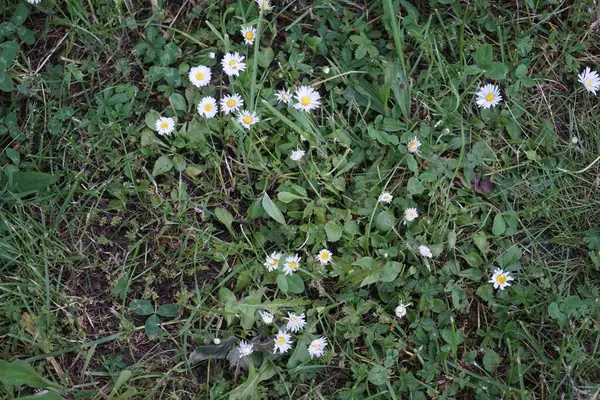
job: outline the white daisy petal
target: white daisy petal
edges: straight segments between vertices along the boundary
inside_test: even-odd
[[[378,201],[379,202],[387,203],[388,204],[392,202],[393,196],[388,192],[384,192],[379,196]]]
[[[295,96],[298,102],[294,106],[296,109],[304,111],[309,112],[320,107],[320,94],[312,88],[308,86],[302,86],[296,89]]]
[[[207,85],[210,83],[211,75],[211,69],[205,66],[201,65],[196,67],[191,68],[188,76],[191,83],[195,86],[199,88]]]
[[[244,110],[239,113],[237,118],[239,123],[245,128],[249,129],[251,126],[259,122],[261,120],[260,119],[256,113],[257,112],[251,112]]]
[[[292,151],[290,155],[290,159],[294,161],[298,161],[304,157],[305,153],[303,150],[299,149]]]
[[[418,249],[421,256],[427,258],[432,258],[432,253],[429,247],[422,245],[421,244]]]
[[[290,91],[286,89],[281,89],[283,90],[278,90],[276,94],[275,95],[278,101],[278,102],[287,103],[285,104],[290,103],[292,99],[292,95]]]
[[[245,357],[250,355],[253,351],[253,344],[249,344],[244,340],[238,345],[238,350],[240,357]]]
[[[297,254],[293,255],[295,256],[288,256],[285,260],[283,270],[284,274],[289,275],[294,274],[292,273],[297,272],[300,266],[301,257]]]
[[[269,272],[273,271],[278,269],[278,263],[282,255],[281,253],[274,252],[269,256],[267,256],[264,266],[266,267]]]
[[[407,144],[407,148],[410,153],[417,153],[421,144],[417,137],[413,137]]]
[[[245,43],[249,45],[253,45],[255,39],[256,33],[256,28],[252,27],[245,27],[247,28],[242,28],[240,32],[244,38]]]
[[[202,116],[208,119],[212,118],[216,115],[218,111],[218,107],[217,102],[215,98],[210,96],[202,98],[197,108],[198,113]]]
[[[234,53],[226,53],[222,60],[221,64],[225,73],[229,76],[239,76],[239,72],[245,71],[247,65],[242,61],[246,58],[237,52]]]
[[[395,313],[396,317],[401,318],[402,318],[406,315],[407,311],[407,307],[411,304],[404,304],[403,301],[400,301],[398,306],[395,309]]]
[[[476,101],[477,105],[481,108],[487,109],[495,106],[499,104],[502,98],[499,87],[495,85],[491,84],[487,84],[482,87],[476,94]]]
[[[286,330],[290,330],[294,333],[296,333],[300,331],[306,326],[305,315],[304,313],[297,315],[293,313],[288,312],[288,318],[283,318],[288,321],[286,325]]]
[[[155,125],[156,130],[159,135],[169,135],[174,131],[175,127],[175,122],[173,118],[167,117],[160,117],[162,118],[157,119]]]
[[[410,222],[418,218],[418,212],[416,208],[407,208],[405,211],[405,220],[409,222]]]
[[[274,339],[274,349],[273,353],[275,354],[279,350],[281,354],[285,353],[291,349],[291,345],[293,342],[290,334],[285,331],[280,330]]]
[[[331,251],[327,249],[322,249],[318,254],[316,257],[317,261],[323,265],[327,265],[331,260],[332,256],[333,255]]]
[[[600,90],[600,77],[596,71],[592,70],[587,66],[584,71],[578,75],[578,81],[583,84],[586,90],[596,95],[598,90]]]
[[[319,357],[323,356],[325,348],[326,348],[328,344],[326,339],[325,337],[321,337],[319,338],[314,340],[309,344],[308,349],[309,354],[311,358],[315,357],[319,358]]]
[[[257,5],[264,11],[269,11],[273,9],[273,8],[269,0],[256,0]]]
[[[489,282],[494,284],[494,289],[498,289],[503,290],[510,285],[510,281],[515,280],[510,274],[510,272],[506,272],[499,268],[497,268],[494,272]]]
[[[226,114],[232,113],[236,111],[243,106],[244,102],[239,94],[232,94],[223,97],[220,102],[221,106],[221,110]]]
[[[259,313],[262,319],[263,323],[268,324],[269,324],[273,323],[274,317],[271,313],[264,311],[259,311]]]

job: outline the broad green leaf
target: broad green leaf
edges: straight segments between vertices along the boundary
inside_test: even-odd
[[[392,211],[387,210],[381,212],[376,216],[375,221],[375,225],[377,229],[383,232],[387,232],[393,229],[396,223],[395,217]]]
[[[156,131],[156,121],[162,116],[155,110],[151,110],[146,114],[145,118],[145,122],[148,128],[149,128],[154,131]]]
[[[484,356],[483,360],[483,364],[486,370],[491,373],[495,372],[502,360],[501,358],[495,351],[491,349],[487,349]]]
[[[144,316],[152,314],[154,312],[154,308],[151,302],[147,300],[143,299],[135,299],[130,302],[129,307],[132,312],[138,315]]]
[[[485,76],[490,79],[497,80],[504,80],[507,76],[509,70],[507,66],[502,63],[498,62],[492,62],[485,70]]]
[[[214,212],[218,220],[222,223],[230,230],[232,229],[232,224],[234,219],[231,213],[227,210],[223,208],[216,208]]]
[[[0,45],[0,71],[9,69],[11,67],[18,52],[19,48],[18,44],[14,42],[5,42]]]
[[[12,77],[6,72],[4,71],[0,71],[0,90],[4,91],[5,92],[11,92],[13,87]]]
[[[378,386],[382,386],[386,384],[389,379],[389,370],[380,365],[376,365],[371,368],[368,374],[368,380],[373,384]]]
[[[183,95],[182,95],[178,93],[173,93],[169,98],[170,101],[174,108],[179,111],[184,111],[184,113],[187,109],[186,101]]]
[[[299,338],[296,341],[293,345],[293,351],[288,361],[287,366],[288,370],[292,369],[296,367],[302,363],[310,359],[310,355],[308,351],[308,345],[310,344],[310,340],[304,335]]]
[[[173,318],[177,316],[179,308],[180,307],[175,304],[164,304],[160,306],[159,306],[156,312],[158,315],[164,317],[169,318]]]
[[[327,236],[327,240],[330,242],[335,242],[339,240],[342,236],[343,231],[340,225],[335,222],[329,221],[331,222],[326,223],[325,225],[325,229]]]
[[[561,309],[567,314],[573,314],[580,306],[581,308],[582,303],[581,299],[577,296],[575,295],[571,295],[573,296],[568,296],[563,302],[561,306]]]
[[[479,281],[483,277],[483,273],[478,269],[474,268],[470,268],[462,271],[460,271],[458,275],[474,281]]]
[[[423,193],[425,190],[425,188],[419,179],[415,177],[411,177],[408,182],[407,184],[407,188],[410,194],[414,195],[418,195]]]
[[[289,289],[288,282],[286,275],[282,273],[283,274],[279,274],[276,281],[279,289],[285,294],[287,294]]]
[[[149,339],[153,339],[160,336],[163,332],[160,326],[161,320],[156,314],[152,314],[145,322],[145,333]]]
[[[264,193],[262,200],[262,204],[263,208],[271,218],[283,225],[286,225],[286,223],[283,215],[275,203],[271,199],[267,193]]]
[[[170,158],[166,155],[163,155],[157,159],[154,165],[152,175],[155,177],[168,172],[173,168],[173,163]]]
[[[275,375],[276,371],[269,359],[265,358],[258,373],[252,363],[249,366],[248,377],[245,382],[236,388],[229,392],[229,400],[261,400],[261,396],[259,390],[259,386],[260,382],[267,380]]]
[[[58,180],[57,176],[39,172],[15,172],[13,175],[13,182],[8,188],[11,192],[18,193],[41,190],[53,184]],[[0,189],[4,188],[10,182],[5,174],[0,177]]]
[[[286,204],[287,204],[295,200],[299,200],[304,199],[303,197],[287,192],[283,191],[285,192],[279,192],[278,195],[278,200]]]
[[[16,25],[22,25],[28,17],[29,13],[28,7],[22,2],[20,2],[15,9],[11,19],[11,22]]]
[[[483,262],[482,258],[481,258],[477,253],[474,252],[467,254],[464,257],[467,262],[470,266],[475,268],[481,266]]]
[[[257,290],[253,292],[242,300],[233,308],[239,310],[240,314],[240,323],[242,327],[246,330],[251,330],[255,322],[256,311],[258,307],[261,303],[261,299],[266,289],[264,286],[262,288]]]
[[[501,235],[505,232],[506,228],[506,224],[504,219],[502,215],[501,214],[497,214],[494,218],[492,229],[493,234],[497,236]]]
[[[64,398],[57,393],[52,391],[46,391],[45,393],[41,393],[22,397],[17,398],[16,400],[64,400]]]
[[[364,286],[378,282],[380,279],[380,272],[378,271],[374,271],[366,276],[362,281],[360,285],[361,287]]]
[[[555,319],[559,319],[564,316],[563,315],[560,311],[558,306],[556,302],[552,302],[549,306],[548,309],[548,313],[551,318]]]
[[[293,293],[297,293],[298,294],[303,293],[305,289],[305,286],[303,281],[301,277],[296,273],[295,273],[291,275],[287,275],[288,290]]]
[[[31,365],[23,361],[18,361],[8,362],[0,359],[0,381],[4,385],[18,387],[25,385],[34,388],[47,388],[45,387],[61,388],[60,386],[43,378]]]
[[[387,262],[381,270],[379,276],[379,281],[384,282],[391,282],[395,280],[402,269],[402,264],[398,262]]]
[[[474,55],[475,60],[479,66],[485,69],[492,63],[492,46],[488,44],[485,44],[478,47]]]

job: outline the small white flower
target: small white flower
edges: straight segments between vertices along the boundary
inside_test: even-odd
[[[245,128],[249,128],[260,121],[260,118],[257,116],[256,112],[251,112],[244,110],[239,113],[237,118],[239,123]]]
[[[271,324],[273,322],[274,318],[274,316],[268,312],[264,311],[259,311],[259,313],[262,319],[263,323],[267,324]]]
[[[216,115],[218,111],[218,107],[217,102],[215,98],[210,96],[202,98],[197,108],[198,113],[202,116],[208,119],[212,118]]]
[[[174,131],[175,127],[175,122],[173,118],[167,117],[160,117],[160,118],[156,120],[155,127],[159,135],[169,135]]]
[[[288,318],[283,318],[289,321],[287,322],[286,326],[286,330],[290,330],[294,333],[296,333],[300,331],[306,326],[305,315],[304,313],[297,315],[293,313],[288,312]]]
[[[407,311],[406,307],[410,305],[411,304],[404,304],[403,301],[400,301],[398,306],[395,309],[395,314],[398,318],[402,318],[406,315]]]
[[[422,257],[428,258],[432,258],[432,253],[429,247],[422,245],[421,244],[418,248],[419,252]]]
[[[242,340],[238,347],[238,349],[240,357],[245,357],[250,355],[253,351],[253,344],[249,344],[244,340]]]
[[[299,138],[301,142],[306,142],[307,139],[302,135],[300,135],[300,138]]]
[[[231,94],[233,95],[228,95],[222,98],[220,102],[221,104],[221,110],[226,114],[228,114],[238,110],[244,104],[243,100],[239,94]]]
[[[274,339],[274,354],[279,350],[281,354],[285,353],[291,349],[291,345],[293,342],[291,339],[291,335],[284,331],[280,330]]]
[[[191,83],[195,86],[199,88],[207,85],[210,83],[211,75],[211,69],[205,66],[201,65],[199,66],[191,68],[189,74],[189,79]]]
[[[572,137],[571,139],[571,143],[574,144],[578,144],[579,141],[577,137]]]
[[[332,252],[327,249],[322,249],[318,254],[316,257],[317,261],[318,261],[323,265],[327,265],[331,260],[332,256]]]
[[[510,286],[510,281],[514,280],[514,279],[509,272],[505,272],[501,269],[497,268],[494,272],[489,282],[494,284],[494,289],[498,289],[503,290],[508,286]]]
[[[414,153],[418,152],[419,147],[421,146],[421,142],[419,141],[417,137],[413,137],[407,144],[407,148],[410,153]]]
[[[246,64],[242,61],[246,58],[237,52],[234,53],[226,53],[222,60],[221,65],[222,63],[223,71],[229,76],[239,76],[239,72],[246,70]]]
[[[314,340],[309,344],[308,349],[309,354],[311,358],[316,357],[321,357],[324,353],[325,348],[328,344],[326,338],[322,336],[322,337],[319,338]]]
[[[416,208],[407,208],[405,211],[405,217],[406,221],[410,222],[414,220],[418,217],[418,212]]]
[[[304,157],[305,153],[303,150],[298,149],[291,152],[290,159],[294,161],[298,161],[302,159]]]
[[[259,7],[260,8],[265,11],[269,11],[273,9],[272,5],[271,5],[269,0],[256,0],[256,2]]]
[[[286,89],[281,89],[283,90],[278,90],[276,94],[275,95],[278,101],[279,102],[286,103],[286,104],[291,102],[292,96],[291,92],[290,91]]]
[[[290,275],[299,270],[301,257],[296,254],[293,256],[289,256],[285,259],[283,271],[285,275]]]
[[[33,4],[38,4],[42,1],[40,0],[27,0],[28,3]]]
[[[209,58],[214,59],[216,58],[216,53],[214,52],[210,52],[209,54]]]
[[[213,342],[216,346],[217,345],[221,344],[221,340],[220,339],[215,337],[213,340]]]
[[[264,264],[264,265],[268,270],[270,272],[278,269],[278,262],[282,255],[281,253],[274,252],[269,256],[267,256],[266,260]]]
[[[487,109],[495,106],[499,104],[502,99],[498,86],[491,84],[487,84],[480,89],[476,94],[477,98],[476,101],[477,105],[481,108]]]
[[[328,66],[324,66],[326,67],[322,67],[324,68],[322,69],[324,74],[329,74],[330,72],[330,68]]]
[[[446,129],[445,127],[442,131],[442,135],[446,135],[450,133],[450,129],[446,127]]]
[[[600,77],[596,71],[592,71],[588,66],[584,71],[578,75],[579,82],[583,84],[586,90],[596,95],[596,93],[600,88]]]
[[[253,45],[255,39],[256,33],[256,28],[252,27],[241,28],[241,33],[244,38],[245,43],[249,45]]]
[[[384,192],[379,196],[378,201],[379,202],[387,203],[388,204],[392,202],[393,196],[388,192]]]
[[[320,94],[312,88],[308,86],[302,86],[296,89],[295,97],[299,101],[293,106],[297,109],[302,110],[306,112],[310,112],[311,110],[319,108],[320,104]]]

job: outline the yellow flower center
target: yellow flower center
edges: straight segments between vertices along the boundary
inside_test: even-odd
[[[326,260],[329,258],[329,254],[327,253],[322,253],[321,255],[321,259]]]
[[[202,72],[198,72],[197,74],[196,72],[196,79],[199,80],[203,80],[204,78],[204,74]]]
[[[293,270],[295,270],[299,267],[298,266],[297,262],[293,261],[289,263],[289,268]]]
[[[411,141],[408,143],[408,147],[411,148],[417,147],[415,146],[417,145],[415,141]]]
[[[253,38],[253,33],[251,32],[247,32],[245,35],[246,39],[248,40],[252,40]]]
[[[407,212],[407,216],[409,217],[413,217],[415,216],[414,211],[410,210]]]
[[[287,100],[288,96],[287,97],[287,93],[283,92],[285,93],[282,93],[281,97],[283,98],[281,99]]]
[[[293,316],[290,318],[290,320],[291,322],[296,323],[297,321],[297,317]]]
[[[238,63],[236,60],[231,60],[229,64],[232,67],[236,67]]]
[[[212,104],[205,104],[204,108],[206,112],[210,112],[212,109]]]
[[[312,344],[311,346],[312,348],[317,350],[320,349],[320,345],[318,344]]]
[[[301,104],[304,106],[306,106],[310,104],[311,100],[309,96],[305,96],[301,98]]]
[[[588,86],[592,86],[592,80],[590,79],[588,79],[586,83],[587,85]]]
[[[162,122],[160,125],[161,129],[167,129],[169,126],[168,122]]]
[[[277,339],[277,343],[280,345],[283,345],[285,343],[285,339],[284,337],[280,337]]]
[[[226,102],[226,103],[228,107],[234,107],[235,105],[235,100],[231,99]]]
[[[246,124],[251,124],[253,120],[251,116],[246,116],[243,118],[243,122]]]
[[[275,266],[278,262],[278,260],[274,259],[273,258],[270,262],[271,267],[272,266]]]
[[[492,93],[488,93],[490,94],[487,94],[485,98],[486,98],[487,101],[493,101],[495,97],[496,96]]]
[[[498,283],[503,284],[507,281],[507,279],[505,275],[499,275],[496,279]]]

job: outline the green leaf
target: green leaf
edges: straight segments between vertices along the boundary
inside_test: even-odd
[[[555,319],[559,319],[563,317],[563,315],[560,311],[558,306],[556,302],[552,302],[549,306],[548,309],[548,313],[551,318]]]
[[[287,366],[288,370],[292,369],[296,367],[302,363],[310,359],[310,355],[308,351],[308,347],[310,342],[305,336],[301,336],[294,345],[294,349],[288,361]]]
[[[383,232],[387,232],[393,229],[396,223],[395,217],[392,211],[387,210],[381,212],[376,216],[375,221],[375,225],[377,229]]]
[[[256,371],[254,365],[250,362],[247,380],[241,385],[229,392],[229,400],[260,400],[261,398],[259,387],[260,382],[267,380],[275,375],[276,371],[271,362],[265,357],[258,373]]]
[[[258,53],[258,64],[263,68],[268,68],[268,67],[273,60],[274,58],[274,51],[271,47],[267,47]]]
[[[0,44],[0,70],[5,70],[9,69],[12,65],[20,47],[16,42],[12,41],[11,42],[7,42]]]
[[[295,273],[291,275],[286,275],[287,277],[288,289],[290,292],[300,294],[298,293],[303,293],[305,289],[305,286],[303,281],[301,277],[296,273]]]
[[[477,254],[477,253],[474,252],[467,254],[464,257],[467,262],[471,267],[476,267],[474,268],[481,266],[483,262],[482,258]]]
[[[279,209],[276,205],[271,199],[267,193],[264,193],[262,200],[262,204],[263,208],[271,218],[283,225],[286,225],[286,223],[283,215]]]
[[[304,197],[293,194],[289,192],[279,192],[278,195],[278,200],[286,204],[287,204],[295,200],[300,200],[304,199]]]
[[[156,131],[156,121],[162,116],[155,110],[151,110],[146,114],[145,118],[145,122],[148,128],[153,129],[151,130]]]
[[[474,281],[480,281],[483,276],[483,273],[478,269],[474,268],[470,268],[459,272],[458,275]]]
[[[279,274],[276,281],[279,289],[284,293],[287,294],[288,292],[289,287],[287,277],[285,274]]]
[[[506,224],[504,219],[502,215],[500,214],[496,214],[496,215],[493,222],[492,231],[494,235],[498,236],[502,235],[505,232],[506,228]]]
[[[154,165],[152,175],[155,177],[168,172],[173,168],[173,163],[170,158],[166,155],[163,155],[157,159]]]
[[[178,93],[172,93],[169,99],[174,108],[179,111],[184,111],[184,113],[187,109],[186,101],[183,95],[182,95]]]
[[[176,304],[164,304],[160,306],[159,306],[156,312],[157,315],[168,318],[173,318],[177,316],[179,308]]]
[[[500,356],[494,351],[491,349],[487,349],[484,356],[483,360],[483,364],[486,370],[491,373],[495,372],[502,360]]]
[[[149,315],[154,312],[154,308],[151,302],[147,300],[143,299],[135,299],[130,302],[129,307],[132,312],[138,315],[143,316]]]
[[[0,71],[0,90],[4,91],[5,92],[11,92],[13,87],[12,77],[6,72],[4,71]]]
[[[408,182],[407,184],[407,188],[410,194],[414,195],[418,195],[424,192],[425,188],[419,179],[415,177],[411,177]]]
[[[52,391],[48,391],[44,393],[31,395],[17,398],[16,400],[64,400],[64,398],[57,393]]]
[[[8,362],[0,359],[0,381],[4,385],[18,387],[25,385],[34,388],[45,388],[49,387],[58,388],[62,387],[43,378],[31,365],[23,361],[18,361]]]
[[[398,262],[387,262],[381,270],[379,276],[379,281],[384,282],[392,282],[395,280],[402,269],[402,264]]]
[[[485,44],[478,47],[477,51],[475,52],[474,57],[475,61],[485,70],[492,62],[492,46],[488,44]]]
[[[20,193],[32,191],[39,191],[53,184],[58,180],[57,176],[39,172],[14,172],[12,184],[7,188],[14,193]],[[9,182],[7,176],[3,175],[0,179],[0,188],[6,187]]]
[[[225,359],[228,353],[233,346],[235,342],[235,336],[232,336],[221,342],[219,345],[209,345],[199,346],[190,354],[189,359],[190,364],[194,364],[205,360],[210,358],[217,359]]]
[[[504,80],[507,76],[509,70],[507,66],[502,63],[498,62],[492,62],[485,70],[485,76],[490,79],[497,80]]]
[[[379,365],[375,365],[370,369],[368,376],[368,380],[373,384],[378,386],[382,386],[386,384],[389,379],[389,370]]]
[[[9,147],[8,146],[5,150],[5,152],[7,156],[12,162],[14,164],[18,166],[20,162],[20,156],[19,152]]]
[[[155,314],[153,314],[146,320],[145,325],[145,332],[147,336],[149,339],[153,339],[160,336],[163,332],[160,326],[159,326],[161,322],[159,317]]]
[[[257,308],[261,305],[261,299],[266,289],[267,288],[263,287],[255,291],[240,301],[240,303],[233,307],[234,310],[238,310],[241,314],[240,319],[240,323],[242,327],[246,330],[251,330],[255,322],[255,317]]]
[[[343,231],[340,225],[335,222],[329,221],[331,222],[326,223],[325,225],[325,229],[327,236],[327,240],[330,242],[335,242],[339,240],[342,236]]]
[[[231,213],[227,210],[223,208],[218,208],[214,211],[218,220],[222,223],[230,230],[232,229],[232,223],[234,219]]]
[[[570,296],[568,296],[563,302],[561,307],[563,311],[567,314],[572,314],[582,305],[582,301],[581,300],[578,296],[574,295]]]
[[[29,13],[28,7],[22,2],[19,2],[12,16],[11,21],[13,24],[18,25],[22,25],[28,17]]]

